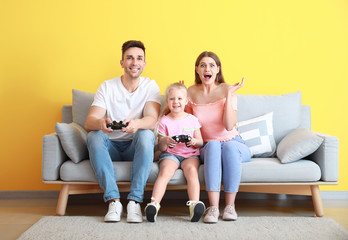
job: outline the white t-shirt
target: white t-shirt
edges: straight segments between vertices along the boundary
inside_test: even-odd
[[[150,101],[160,103],[160,91],[159,87],[155,81],[145,77],[140,77],[139,86],[133,93],[128,92],[121,81],[121,77],[117,77],[103,82],[97,90],[92,106],[97,106],[106,109],[106,117],[110,118],[113,121],[122,121],[125,119],[138,119],[143,117],[143,111],[146,103]],[[132,140],[133,134],[121,132],[119,130],[115,130],[108,134],[110,140],[117,141],[127,141]]]

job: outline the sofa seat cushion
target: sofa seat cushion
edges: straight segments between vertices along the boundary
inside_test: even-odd
[[[241,182],[297,182],[316,181],[320,180],[321,172],[319,166],[315,163],[309,160],[301,160],[287,164],[283,164],[276,158],[253,158],[250,162],[242,164],[242,177]],[[90,164],[89,160],[85,160],[78,163],[74,163],[69,160],[62,164],[60,171],[61,180],[66,181],[81,181],[96,182],[95,176]],[[130,181],[132,162],[112,162],[116,173],[117,181]],[[178,169],[169,183],[169,185],[186,185],[186,181],[183,174],[182,170]],[[159,172],[158,162],[154,162],[152,168],[148,182],[153,184],[156,180]],[[201,184],[204,184],[204,165],[201,165],[199,169],[199,180]]]
[[[97,181],[89,160],[85,160],[78,163],[74,163],[70,161],[65,161],[62,165],[60,170],[60,174],[61,180],[66,181],[82,181],[95,182]],[[117,181],[131,181],[131,172],[132,162],[113,162],[113,164],[117,179]],[[158,164],[154,163],[152,167],[151,174],[147,182],[155,182],[159,171]]]
[[[241,182],[297,182],[316,181],[320,180],[321,176],[321,171],[318,165],[314,162],[310,160],[298,160],[298,161],[286,164],[282,164],[278,158],[252,158],[250,162],[244,163],[242,165],[242,173]]]

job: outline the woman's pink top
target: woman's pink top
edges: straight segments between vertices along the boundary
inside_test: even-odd
[[[201,124],[201,132],[204,143],[212,140],[222,141],[226,141],[230,140],[239,135],[239,134],[236,128],[234,128],[230,131],[226,130],[226,129],[223,123],[223,119],[225,106],[226,98],[222,98],[213,103],[203,104],[199,104],[193,103],[191,99],[189,99],[186,109],[187,112],[192,114],[198,118]],[[234,110],[237,110],[237,97],[234,93],[232,100],[232,106]]]

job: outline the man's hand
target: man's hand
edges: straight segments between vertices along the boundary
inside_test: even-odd
[[[107,128],[107,124],[112,123],[111,119],[109,118],[105,119],[104,121],[104,119],[100,119],[99,121],[100,125],[100,129],[105,133],[109,133],[114,131],[113,129],[109,128]]]
[[[123,122],[124,124],[128,124],[127,127],[125,127],[120,130],[122,132],[130,133],[134,133],[139,129],[138,127],[138,123],[137,125],[138,120],[137,119],[129,120],[131,119],[126,119]]]

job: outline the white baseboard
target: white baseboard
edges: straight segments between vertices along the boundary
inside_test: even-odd
[[[323,200],[348,200],[348,191],[321,191],[321,196]]]

